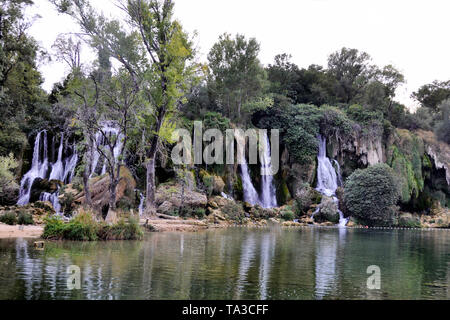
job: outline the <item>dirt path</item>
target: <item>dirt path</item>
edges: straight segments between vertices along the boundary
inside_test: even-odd
[[[206,229],[210,226],[203,221],[199,220],[184,220],[180,219],[175,220],[157,219],[148,219],[148,221],[145,219],[141,219],[140,221],[143,225],[147,222],[148,224],[153,226],[157,231],[162,232],[167,232],[180,231],[193,232]]]
[[[1,223],[0,224],[0,239],[15,238],[38,238],[42,235],[43,231],[43,226],[20,226],[18,225],[12,226]]]

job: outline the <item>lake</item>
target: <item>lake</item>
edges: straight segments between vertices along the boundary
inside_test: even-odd
[[[377,230],[307,227],[299,229],[274,228],[252,229],[236,227],[195,233],[151,233],[142,241],[96,242],[89,243],[71,242],[47,242],[44,251],[33,248],[33,240],[18,239],[0,240],[0,299],[294,299],[450,299],[450,230]],[[67,284],[68,275],[67,268],[72,265],[79,266],[81,289],[69,290]],[[367,273],[369,265],[379,267],[380,289],[369,289],[367,283],[373,273]]]

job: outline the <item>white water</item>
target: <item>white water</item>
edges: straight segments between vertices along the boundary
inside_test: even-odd
[[[262,141],[262,152],[260,152],[261,171],[263,172],[262,178],[261,193],[260,201],[263,208],[270,208],[277,207],[276,193],[275,188],[273,181],[273,176],[271,173],[272,169],[271,162],[271,151],[270,146],[269,139],[266,132],[264,137],[264,141]]]
[[[63,181],[64,179],[64,169],[62,157],[63,156],[64,134],[61,134],[61,139],[59,148],[57,161],[52,165],[52,169],[50,175],[49,180],[58,180]]]
[[[47,132],[44,130],[37,134],[34,146],[33,154],[32,163],[31,169],[25,174],[21,181],[20,187],[19,198],[17,204],[20,205],[25,205],[29,203],[31,188],[35,179],[38,178],[44,178],[47,172],[48,166],[47,136]],[[43,150],[42,154],[43,156],[41,159],[41,139],[43,142]]]
[[[101,155],[97,148],[104,147],[104,153],[108,153],[107,143],[106,139],[110,139],[114,136],[116,136],[117,140],[113,150],[114,159],[117,160],[120,153],[123,147],[123,135],[119,134],[119,130],[114,122],[109,121],[105,121],[101,130],[96,135],[94,149],[94,155],[91,168],[91,176],[96,172],[103,176],[106,172],[107,166],[107,161],[103,157],[101,165],[101,170],[98,170],[97,167]]]
[[[247,163],[244,155],[242,155],[240,160],[242,187],[243,187],[244,201],[249,203],[252,205],[259,205],[265,208],[270,208],[277,207],[276,192],[273,182],[273,177],[270,173],[272,169],[271,166],[271,153],[269,140],[266,132],[263,141],[261,143],[262,150],[259,154],[261,165],[261,172],[263,173],[261,179],[261,194],[259,195],[254,186],[251,180]]]
[[[142,216],[144,212],[145,199],[145,195],[142,193],[140,193],[140,197],[139,212],[139,216]]]
[[[244,156],[241,160],[241,165],[240,163],[241,171],[241,175],[242,185],[244,197],[244,201],[250,203],[251,205],[255,205],[257,204],[261,205],[259,198],[259,196],[251,180],[249,173],[248,165],[247,164]]]
[[[73,178],[78,159],[78,155],[74,144],[72,154],[64,160],[64,138],[63,133],[61,136],[57,159],[55,163],[49,165],[47,145],[47,133],[45,129],[37,134],[35,141],[33,152],[33,156],[31,169],[25,174],[21,181],[18,204],[23,206],[29,203],[30,199],[31,190],[34,180],[38,178],[52,180],[61,180],[59,181],[70,183]],[[53,193],[43,192],[39,197],[39,201],[47,201],[51,202],[57,214],[61,214],[61,206],[58,199],[59,193],[59,189]]]
[[[336,196],[336,191],[338,187],[338,179],[343,180],[340,176],[340,167],[336,160],[338,171],[338,175],[335,169],[331,163],[330,159],[326,155],[326,139],[319,134],[319,149],[318,158],[317,181],[317,186],[316,190],[325,195],[329,197],[332,197],[337,206],[340,205]],[[348,221],[344,216],[342,212],[338,208],[338,212],[340,217],[339,226],[345,227]],[[313,214],[313,216],[320,210],[318,209]]]
[[[59,202],[58,195],[59,197],[59,189],[58,191],[53,193],[49,193],[45,192],[41,194],[39,200],[42,201],[48,201],[53,204],[52,205],[56,213],[56,214],[60,215],[61,213],[61,206]]]

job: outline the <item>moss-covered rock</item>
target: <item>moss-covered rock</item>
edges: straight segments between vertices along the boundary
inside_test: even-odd
[[[333,200],[333,198],[328,197],[324,197],[321,202],[318,206],[319,211],[315,214],[313,218],[315,222],[321,223],[326,222],[331,222],[335,224],[339,223],[340,216],[339,216],[337,203]]]

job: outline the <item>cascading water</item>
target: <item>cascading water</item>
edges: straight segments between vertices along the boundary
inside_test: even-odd
[[[262,143],[263,152],[260,152],[260,156],[261,168],[263,173],[262,178],[261,191],[262,189],[260,200],[262,207],[267,208],[272,208],[277,206],[276,194],[274,185],[273,180],[273,176],[271,173],[272,168],[271,163],[271,151],[270,146],[269,139],[266,132],[264,136],[264,140]]]
[[[91,177],[94,173],[98,173],[102,175],[106,173],[107,160],[103,158],[101,165],[101,169],[99,171],[97,167],[99,163],[100,157],[100,153],[97,148],[101,146],[106,146],[106,138],[110,139],[111,137],[116,136],[117,140],[115,147],[114,145],[113,154],[115,159],[117,159],[122,149],[123,145],[123,135],[119,134],[119,130],[114,122],[110,121],[104,121],[101,131],[97,132],[95,140],[94,153],[91,170]]]
[[[49,180],[56,180],[63,181],[64,179],[64,169],[62,157],[63,155],[64,135],[65,134],[61,134],[61,139],[59,148],[57,161],[52,165],[52,169],[50,175]]]
[[[316,190],[322,194],[332,198],[338,207],[338,200],[336,196],[336,191],[338,187],[338,181],[343,179],[340,176],[340,169],[339,165],[336,160],[338,170],[338,174],[336,174],[336,171],[332,164],[330,160],[326,155],[326,138],[319,135],[318,139],[319,139],[318,167],[317,172],[317,186]],[[339,226],[345,226],[349,220],[344,217],[342,212],[338,208],[338,212],[340,217]],[[318,209],[313,215],[317,213],[320,210]]]
[[[34,146],[32,164],[31,168],[24,176],[21,181],[18,204],[23,206],[29,203],[30,199],[31,190],[33,183],[37,178],[53,180],[58,180],[64,182],[70,183],[74,175],[76,165],[78,160],[78,155],[74,144],[72,148],[73,150],[71,155],[64,160],[64,136],[62,133],[61,136],[57,159],[52,165],[49,165],[47,145],[47,133],[45,129],[37,134]],[[61,214],[61,206],[58,199],[59,193],[59,189],[53,193],[43,192],[39,197],[39,201],[47,201],[51,202],[57,214]]]
[[[262,175],[261,182],[261,195],[258,194],[251,180],[247,163],[244,155],[242,155],[240,164],[242,184],[244,196],[244,201],[254,205],[258,204],[264,208],[272,208],[277,206],[276,191],[273,182],[273,177],[270,173],[272,169],[271,166],[271,153],[269,140],[266,132],[261,142],[262,152],[259,153],[259,159],[260,157]]]
[[[244,156],[241,160],[241,165],[240,163],[241,170],[241,174],[242,184],[244,196],[244,201],[249,203],[252,205],[261,204],[259,198],[258,194],[251,180],[247,163]]]
[[[25,205],[29,203],[31,190],[33,183],[36,178],[42,178],[46,175],[48,167],[47,135],[47,132],[44,130],[37,134],[35,141],[33,153],[32,164],[31,168],[24,176],[21,181],[20,188],[19,196],[18,205]],[[41,139],[43,142],[43,146],[42,159],[41,157]]]
[[[139,216],[142,216],[144,212],[145,199],[145,195],[142,193],[140,193],[140,197],[139,212]]]

